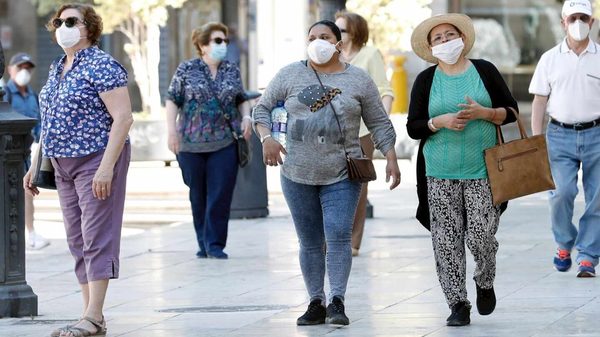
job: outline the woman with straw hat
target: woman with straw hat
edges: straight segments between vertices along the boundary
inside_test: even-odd
[[[515,121],[515,116],[508,112],[510,107],[517,109],[517,104],[495,66],[487,61],[466,58],[475,40],[475,33],[471,18],[462,14],[446,14],[428,18],[416,27],[411,38],[412,48],[419,57],[435,65],[419,74],[412,88],[407,127],[410,137],[421,140],[417,162],[417,191],[419,199],[417,218],[427,228],[431,230],[437,274],[448,304],[452,311],[446,322],[450,326],[469,325],[471,305],[467,298],[465,241],[476,262],[475,278],[477,293],[477,309],[482,316],[493,312],[496,302],[493,286],[495,275],[495,260],[498,244],[495,238],[500,215],[507,205],[493,206],[483,154],[484,150],[496,144],[496,126]]]

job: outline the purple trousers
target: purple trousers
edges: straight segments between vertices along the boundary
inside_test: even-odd
[[[83,157],[73,158],[53,158],[52,162],[55,169],[56,184],[60,203],[62,210],[68,245],[75,262],[75,273],[80,284],[85,284],[92,281],[117,278],[119,274],[119,263],[120,241],[126,189],[126,180],[130,159],[131,149],[129,143],[125,145],[115,165],[110,196],[105,200],[94,198],[92,191],[92,182],[104,154],[104,150]]]

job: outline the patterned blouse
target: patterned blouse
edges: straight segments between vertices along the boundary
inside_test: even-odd
[[[105,52],[96,47],[90,47],[76,52],[72,67],[61,77],[66,59],[66,54],[51,65],[47,82],[40,92],[39,96],[42,121],[43,145],[43,156],[53,158],[65,158],[82,157],[97,152],[106,148],[113,120],[99,95],[104,92],[127,85],[128,77],[127,71],[118,62]]]
[[[232,126],[240,133],[240,114],[236,106],[244,99],[244,92],[238,66],[227,61],[222,61],[218,68],[215,80],[212,79],[209,67],[199,58],[183,62],[179,65],[172,79],[168,92],[167,99],[171,100],[179,109],[177,121],[177,127],[180,143],[180,151],[200,153],[216,151],[230,145],[233,141],[232,133],[224,117],[223,108],[231,117]]]

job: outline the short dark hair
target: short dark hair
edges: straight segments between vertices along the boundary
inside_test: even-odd
[[[324,25],[328,27],[329,27],[336,37],[337,41],[341,41],[341,32],[339,28],[335,23],[329,20],[322,20],[317,22],[310,26],[308,30],[309,33],[311,29],[318,25]]]
[[[213,31],[219,31],[223,32],[227,37],[228,33],[228,27],[222,23],[218,22],[209,22],[198,28],[193,30],[192,35],[192,41],[197,50],[199,55],[202,56],[202,52],[200,47],[210,44],[210,37]]]
[[[360,48],[364,46],[368,42],[369,36],[369,30],[367,21],[360,15],[355,13],[349,12],[345,10],[341,10],[336,13],[335,16],[336,19],[341,18],[345,19],[347,25],[346,28],[347,32],[351,37],[352,44]]]
[[[56,29],[52,23],[54,19],[59,18],[63,11],[67,9],[76,9],[83,15],[83,23],[86,27],[88,34],[87,38],[91,43],[93,45],[98,45],[99,43],[103,28],[102,18],[99,16],[91,5],[83,4],[64,4],[57,11],[50,19],[46,25],[47,30],[52,33],[52,39],[56,42],[55,33]]]

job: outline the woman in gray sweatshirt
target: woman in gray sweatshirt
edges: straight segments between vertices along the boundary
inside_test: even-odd
[[[253,112],[256,131],[263,145],[263,158],[266,165],[274,166],[281,165],[281,182],[284,195],[288,204],[300,243],[300,265],[310,298],[308,309],[297,321],[297,325],[309,325],[326,323],[348,325],[349,321],[344,311],[344,298],[351,267],[351,236],[353,220],[362,183],[348,179],[345,150],[352,157],[362,157],[358,136],[361,116],[372,135],[375,145],[387,157],[386,181],[391,181],[390,190],[400,184],[400,173],[394,148],[395,132],[382,104],[377,87],[365,71],[340,61],[341,32],[333,22],[325,20],[315,23],[308,31],[308,50],[309,60],[291,64],[281,69],[268,86]],[[285,108],[288,112],[286,149],[271,137],[271,111],[278,101],[285,101]],[[324,291],[324,281],[327,269],[330,286],[329,306]],[[282,154],[286,155],[283,162]]]

